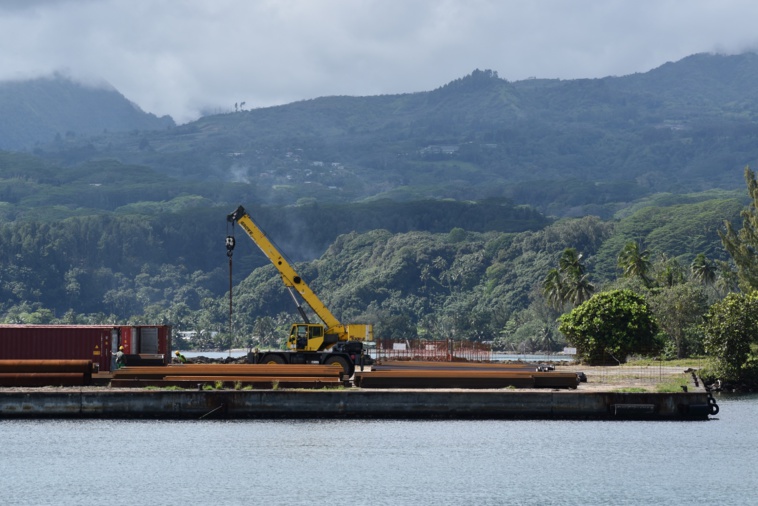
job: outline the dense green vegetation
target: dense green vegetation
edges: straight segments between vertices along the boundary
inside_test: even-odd
[[[569,218],[552,223],[530,208],[517,207],[502,199],[473,202],[446,200],[401,203],[384,200],[356,204],[320,204],[311,200],[289,207],[251,206],[249,211],[297,265],[299,272],[343,321],[372,321],[378,338],[455,338],[490,342],[504,350],[534,351],[560,348],[568,342],[557,329],[557,316],[581,305],[593,292],[631,288],[645,297],[660,327],[654,346],[635,352],[656,353],[662,348],[666,357],[702,353],[704,332],[698,326],[709,302],[736,288],[731,269],[718,268],[729,256],[719,247],[719,223],[737,220],[742,201],[738,192],[659,196],[650,201],[659,204],[632,209],[618,220],[602,220],[596,217]],[[211,206],[215,192],[226,185],[229,192],[245,185],[213,184],[192,187],[178,180],[175,185],[158,185],[157,188],[172,192],[195,191],[171,199],[109,204],[110,199],[80,201],[92,207],[76,207],[59,202],[60,196],[77,193],[72,189],[95,174],[89,167],[67,172],[30,156],[4,154],[0,168],[10,194],[20,195],[18,188],[32,183],[38,186],[28,197],[38,198],[52,188],[44,207],[23,196],[8,208],[15,220],[0,224],[3,322],[53,323],[124,321],[174,324],[176,329],[196,332],[196,339],[186,345],[226,347],[233,345],[278,346],[284,329],[295,318],[292,303],[273,267],[241,232],[234,258],[234,336],[228,335],[227,262],[222,237],[229,231],[225,216],[235,207]],[[638,238],[636,254],[645,255],[642,270],[627,269],[629,238]],[[114,161],[104,165],[101,181],[116,179],[132,171]],[[546,281],[556,271],[562,287],[552,299]],[[135,171],[135,179],[163,178],[148,169]],[[696,253],[694,246],[715,254]]]
[[[196,336],[185,347],[276,346],[297,313],[275,270],[240,231],[230,273],[223,239],[234,231],[224,218],[241,203],[296,265],[299,272],[341,320],[374,323],[377,338],[470,340],[491,343],[496,349],[526,351],[555,350],[572,343],[588,361],[625,360],[627,355],[683,357],[710,352],[721,358],[712,374],[731,379],[743,377],[753,359],[745,340],[753,323],[739,318],[742,299],[756,289],[756,187],[753,173],[747,170],[748,196],[740,185],[739,172],[757,157],[758,55],[697,55],[640,75],[576,81],[544,80],[506,81],[493,72],[479,70],[430,92],[374,97],[328,97],[276,107],[209,116],[184,126],[119,109],[125,99],[113,91],[90,90],[63,80],[0,88],[0,110],[7,117],[24,114],[7,103],[47,104],[45,129],[19,119],[15,140],[26,152],[0,151],[0,320],[7,322],[109,322],[166,323]],[[68,93],[83,110],[95,102],[112,115],[107,126],[72,107],[56,110],[50,103],[56,93]],[[233,294],[231,334],[229,316],[230,275]]]
[[[715,373],[717,377],[728,380],[750,379],[754,381],[758,378],[758,364],[755,357],[751,357],[751,344],[756,343],[758,332],[758,298],[755,293],[747,295],[732,293],[722,300],[713,304],[706,315],[703,327],[705,332],[705,351],[716,359]]]
[[[630,290],[613,290],[598,294],[568,313],[562,315],[559,329],[577,349],[577,353],[591,364],[624,363],[630,354],[643,350],[651,354],[656,354],[654,337],[657,332],[657,323],[644,297]]]
[[[630,286],[648,297],[665,335],[659,336],[663,347],[668,340],[671,357],[702,350],[702,334],[694,330],[701,314],[684,313],[673,301],[689,306],[705,298],[704,284],[690,272],[687,253],[677,258],[668,241],[652,242],[649,247],[660,253],[648,268],[651,282],[646,285],[622,276],[621,267],[608,277],[593,269],[599,252],[623,230],[627,217],[616,223],[589,217],[563,220],[534,230],[473,232],[464,228],[472,216],[463,212],[464,221],[458,220],[459,203],[450,202],[451,215],[436,213],[449,227],[448,233],[377,228],[363,233],[354,231],[336,236],[317,260],[308,258],[303,242],[288,236],[286,245],[278,240],[285,228],[264,226],[285,253],[295,252],[298,271],[342,321],[369,321],[376,325],[377,338],[453,338],[487,341],[502,349],[521,350],[559,349],[566,341],[557,331],[556,317],[587,299],[569,291],[561,304],[553,304],[544,292],[546,278],[552,269],[571,273],[567,280],[581,280],[598,293],[618,285]],[[195,209],[157,216],[108,214],[69,218],[53,224],[24,221],[6,224],[0,231],[2,245],[4,320],[16,322],[77,321],[119,321],[171,323],[179,330],[195,331],[202,337],[195,345],[210,345],[211,332],[218,332],[216,346],[228,345],[228,274],[221,222],[230,208]],[[233,259],[235,344],[275,345],[295,315],[293,304],[278,275],[241,230]],[[260,208],[262,223],[278,211],[295,220],[311,220],[318,232],[330,228],[329,213],[319,214],[317,205],[282,209]],[[397,205],[385,208],[386,225],[392,225],[398,216],[409,219],[408,208]],[[489,208],[480,215],[484,216],[498,208],[491,203],[467,204]],[[360,212],[363,205],[345,206],[343,213]],[[302,234],[317,244],[320,234]],[[701,256],[708,265],[715,266],[714,260]],[[716,298],[715,281],[709,293]],[[691,204],[696,210],[702,203]]]

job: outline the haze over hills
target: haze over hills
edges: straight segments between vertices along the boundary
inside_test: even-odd
[[[73,81],[59,74],[48,77],[22,81],[0,81],[0,150],[29,150],[39,143],[50,143],[56,138],[92,135],[109,131],[158,130],[174,126],[174,121],[168,116],[159,118],[152,114],[146,113],[107,84],[97,85],[87,85]]]

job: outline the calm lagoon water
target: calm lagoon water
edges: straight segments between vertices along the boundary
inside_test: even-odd
[[[720,415],[706,422],[493,421],[218,421],[0,420],[0,502],[5,505],[311,505],[334,504],[363,505],[632,505],[753,504],[758,486],[758,396],[719,397]]]

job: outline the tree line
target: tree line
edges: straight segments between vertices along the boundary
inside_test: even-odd
[[[629,239],[645,221],[634,215],[620,221],[605,221],[595,217],[562,220],[534,230],[477,232],[454,226],[444,233],[379,229],[341,234],[334,239],[319,258],[294,261],[298,271],[341,321],[374,323],[377,338],[420,340],[452,339],[485,342],[497,349],[516,351],[555,351],[568,344],[578,346],[587,361],[624,361],[628,355],[643,354],[661,357],[685,357],[727,349],[722,355],[744,359],[745,351],[733,351],[733,336],[720,335],[708,322],[717,322],[731,308],[750,308],[755,271],[751,228],[738,230],[733,216],[723,216],[729,224],[713,231],[725,247],[721,258],[688,251],[675,256],[684,243],[659,240],[654,226],[641,240]],[[249,249],[234,254],[233,311],[229,314],[228,274],[221,234],[191,233],[204,225],[200,213],[159,219],[108,216],[68,219],[58,223],[24,222],[0,226],[3,301],[2,320],[8,323],[82,323],[117,322],[170,324],[196,336],[187,346],[226,348],[233,346],[278,346],[294,316],[292,302],[276,272],[246,237],[239,240]],[[697,201],[668,207],[684,216],[697,209],[705,229],[724,208],[718,198],[709,207]],[[582,344],[589,335],[585,323],[599,318],[606,323],[608,341],[601,349]],[[609,244],[622,244],[615,252],[613,275],[603,276]],[[743,226],[753,227],[755,203],[742,213]],[[743,364],[718,368],[732,375],[744,371]],[[317,216],[319,206],[308,205],[306,210]],[[212,262],[202,252],[216,250]],[[748,168],[745,179],[755,180]],[[649,218],[647,207],[638,211]]]
[[[569,249],[564,252],[559,270],[553,270],[543,283],[544,296],[558,304],[575,304],[574,309],[559,316],[559,329],[578,350],[582,357],[590,363],[624,362],[629,355],[636,353],[651,355],[666,353],[680,358],[701,354],[711,357],[714,362],[700,374],[707,381],[746,382],[754,386],[758,381],[758,363],[755,353],[758,348],[758,292],[758,185],[754,172],[746,166],[744,174],[751,202],[741,213],[742,225],[739,229],[728,219],[718,233],[724,248],[729,253],[730,261],[712,261],[702,254],[696,255],[687,269],[674,258],[652,263],[651,253],[635,241],[628,242],[618,254],[618,265],[624,276],[599,294],[591,295],[594,287],[588,286],[577,299],[575,287],[580,284],[578,275],[581,271],[575,252]],[[555,278],[567,280],[563,286]]]

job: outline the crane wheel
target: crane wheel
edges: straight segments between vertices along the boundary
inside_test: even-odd
[[[259,363],[262,364],[285,364],[285,361],[281,356],[277,355],[271,354],[269,355],[265,355]]]
[[[342,357],[336,356],[338,357],[330,357],[325,360],[323,364],[327,365],[341,368],[342,374],[349,375],[350,373],[350,368],[348,363],[346,359]]]

